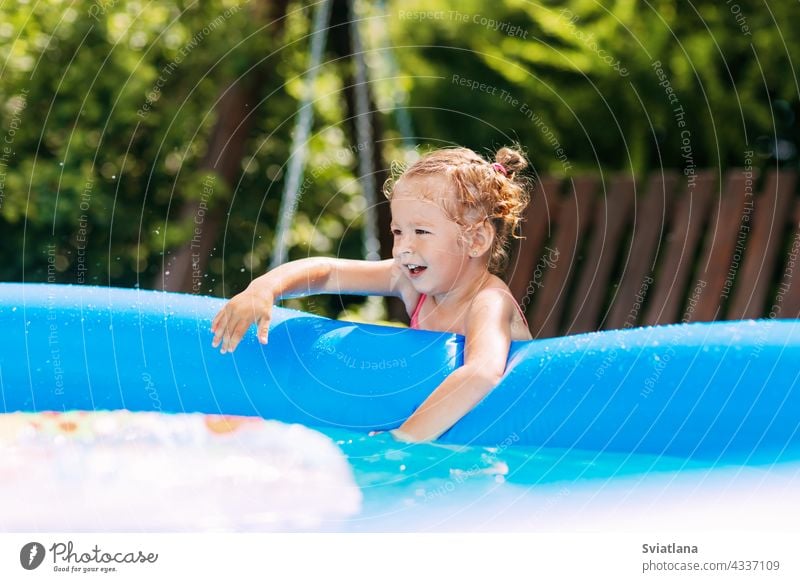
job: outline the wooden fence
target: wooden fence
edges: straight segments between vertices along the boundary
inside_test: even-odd
[[[800,318],[800,199],[796,196],[797,172],[793,170],[771,170],[761,177],[756,169],[734,169],[721,176],[718,171],[706,170],[687,177],[672,171],[653,174],[642,184],[630,176],[558,178],[544,177],[537,182],[522,230],[523,240],[516,242],[506,278],[514,295],[526,311],[534,337],[548,337],[592,331],[669,323],[757,318]]]

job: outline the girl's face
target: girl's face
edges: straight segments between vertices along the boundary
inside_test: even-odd
[[[461,227],[447,216],[441,206],[440,201],[452,196],[448,180],[441,176],[418,176],[399,181],[396,185],[391,200],[392,223],[391,227],[394,238],[393,256],[416,290],[428,294],[446,293],[454,288],[459,278],[466,274],[469,257],[467,246],[462,239]]]

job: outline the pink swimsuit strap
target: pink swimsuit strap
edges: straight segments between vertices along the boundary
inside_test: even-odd
[[[411,317],[410,324],[410,329],[419,329],[419,323],[418,318],[423,304],[427,298],[427,295],[423,293],[419,296],[418,302]],[[523,311],[510,291],[503,289],[504,292],[511,296],[514,304],[521,316],[526,327],[530,327]]]
[[[529,325],[525,316],[524,312],[517,301],[509,290],[500,289],[509,295],[512,299],[514,305],[517,309],[524,323],[526,328],[529,328]]]
[[[418,316],[422,306],[427,297],[427,295],[423,293],[420,296],[417,304],[413,313],[411,317],[410,324],[410,329],[419,329]]]

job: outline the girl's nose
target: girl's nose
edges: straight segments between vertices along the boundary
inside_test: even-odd
[[[409,241],[406,237],[397,237],[395,240],[395,248],[397,255],[410,254],[412,251],[411,245]]]

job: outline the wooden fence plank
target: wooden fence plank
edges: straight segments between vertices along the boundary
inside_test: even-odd
[[[595,203],[594,224],[590,244],[578,278],[577,287],[572,303],[573,307],[564,334],[577,333],[597,330],[600,319],[600,312],[607,294],[609,281],[618,256],[620,244],[634,205],[636,193],[636,186],[633,177],[629,175],[620,175],[613,178],[610,185],[608,195]]]
[[[635,326],[638,322],[643,305],[654,282],[653,273],[662,235],[667,227],[667,221],[673,206],[678,180],[676,173],[670,171],[652,175],[649,180],[646,192],[642,202],[641,209],[636,215],[633,222],[633,230],[626,264],[620,279],[620,284],[614,297],[604,327],[609,330]]]
[[[684,320],[689,321],[713,321],[719,318],[725,301],[729,296],[738,265],[734,264],[734,254],[741,252],[748,233],[741,227],[748,179],[740,168],[728,171],[717,205],[712,205],[714,210],[713,217],[708,227],[695,287],[700,287],[695,304],[685,312]]]
[[[518,303],[525,304],[530,301],[529,290],[536,264],[543,252],[543,246],[550,237],[558,213],[559,195],[562,179],[550,176],[543,176],[536,184],[531,195],[531,201],[525,213],[525,220],[522,224],[522,239],[515,241],[515,253],[507,271],[510,290]]]
[[[792,217],[794,225],[788,247],[787,253],[782,262],[782,275],[777,292],[772,312],[767,315],[771,317],[784,318],[800,318],[800,200],[798,200]]]
[[[693,263],[698,253],[698,247],[702,240],[703,227],[706,223],[715,183],[715,174],[711,171],[700,171],[696,176],[694,186],[690,188],[682,182],[679,187],[685,191],[674,189],[672,206],[676,208],[675,218],[670,223],[662,260],[649,295],[641,325],[657,325],[676,322],[679,318],[687,283],[691,275]]]
[[[730,308],[725,318],[729,320],[758,318],[762,316],[767,293],[773,282],[771,278],[774,271],[786,224],[797,178],[796,172],[790,171],[779,172],[774,170],[769,173],[763,192],[753,202],[752,228],[748,242],[743,264],[737,278]],[[748,211],[750,200],[746,199],[745,212]]]
[[[552,337],[558,334],[562,314],[571,276],[575,270],[576,262],[576,254],[582,236],[592,217],[593,196],[596,189],[597,179],[591,176],[574,178],[570,183],[570,188],[561,202],[553,248],[553,252],[557,253],[557,259],[543,274],[541,288],[536,291],[536,298],[530,323],[532,333],[534,337]]]

